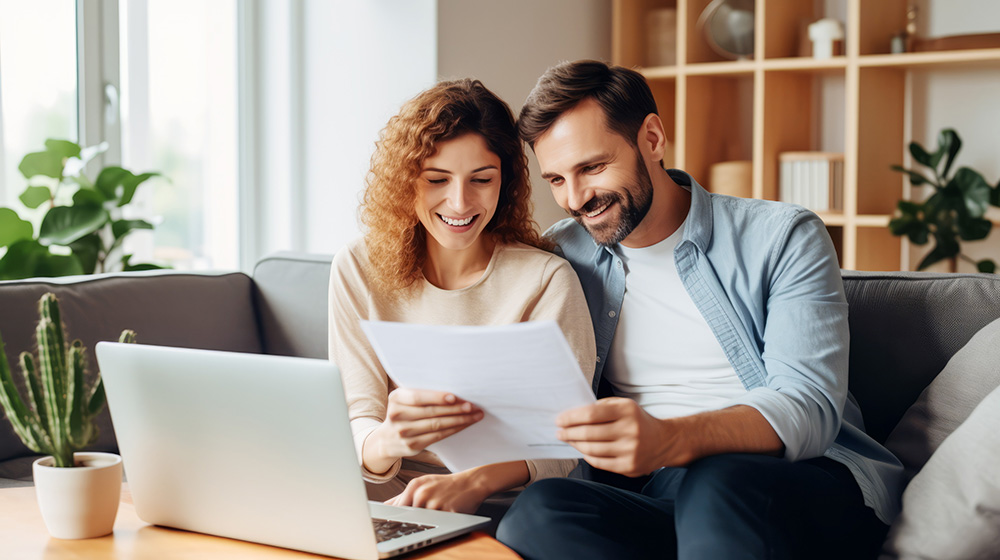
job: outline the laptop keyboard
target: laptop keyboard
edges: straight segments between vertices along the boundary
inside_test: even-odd
[[[377,538],[377,542],[381,542],[435,528],[434,526],[406,522],[372,518],[373,523]]]

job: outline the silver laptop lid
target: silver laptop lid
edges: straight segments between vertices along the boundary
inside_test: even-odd
[[[119,447],[138,517],[150,523],[345,558],[362,559],[378,557],[366,494],[354,448],[339,371],[331,361],[100,342],[96,349]]]

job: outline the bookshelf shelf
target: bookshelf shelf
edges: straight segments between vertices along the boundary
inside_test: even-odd
[[[821,127],[837,126],[835,137],[844,139],[836,151],[844,153],[843,212],[821,212],[844,268],[864,270],[900,270],[902,243],[886,229],[897,202],[904,194],[903,176],[890,170],[890,165],[904,161],[906,77],[910,69],[1000,67],[1000,48],[890,54],[891,37],[905,26],[907,0],[847,0],[846,37],[842,55],[822,60],[803,55],[803,25],[826,16],[821,3],[792,0],[755,0],[755,56],[747,60],[728,61],[713,51],[700,33],[696,22],[711,0],[613,0],[612,33],[613,62],[638,69],[648,78],[674,150],[672,165],[686,170],[711,191],[711,166],[727,161],[748,160],[752,162],[752,197],[775,200],[779,199],[779,157],[784,152],[823,151],[817,140]],[[651,41],[647,15],[660,10],[676,10],[676,29],[672,29],[676,47],[676,65],[645,67]],[[824,84],[832,83],[840,95],[819,101]]]

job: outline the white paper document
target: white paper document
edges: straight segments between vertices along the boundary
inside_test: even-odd
[[[399,387],[449,392],[480,407],[484,412],[483,420],[427,448],[437,454],[450,470],[457,471],[488,464],[513,460],[583,457],[576,449],[556,438],[555,417],[563,411],[595,402],[595,398],[561,330],[555,321],[528,322],[502,326],[437,326],[369,321],[362,321],[361,325],[387,373]]]

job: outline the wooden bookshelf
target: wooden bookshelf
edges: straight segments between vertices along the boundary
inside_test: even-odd
[[[829,15],[816,11],[816,3],[797,0],[755,0],[754,57],[746,60],[728,60],[715,53],[698,31],[696,22],[711,0],[614,0],[612,16],[612,54],[615,64],[638,68],[649,81],[674,149],[674,166],[686,170],[711,191],[709,168],[716,163],[735,160],[753,161],[752,197],[778,200],[779,153],[793,151],[821,151],[818,141],[823,114],[832,109],[844,114],[842,129],[844,161],[844,212],[820,214],[834,239],[843,268],[862,270],[900,270],[902,239],[892,236],[886,227],[904,190],[904,176],[889,169],[891,164],[904,162],[906,77],[910,69],[969,67],[1000,68],[1000,49],[984,49],[890,54],[891,37],[905,27],[906,0],[848,0],[843,55],[822,60],[800,55],[803,25]],[[647,66],[646,15],[660,8],[676,8],[676,66]],[[823,99],[821,106],[815,106],[824,79],[842,83],[843,98]]]

